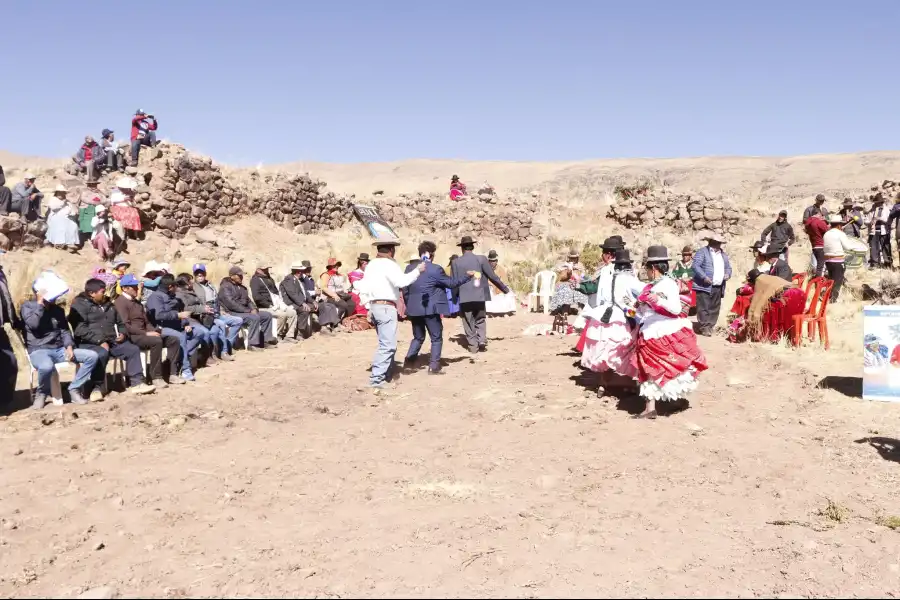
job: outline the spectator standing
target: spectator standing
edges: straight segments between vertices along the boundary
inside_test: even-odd
[[[781,210],[778,215],[777,219],[763,230],[759,241],[766,243],[769,248],[776,247],[784,248],[784,253],[781,260],[789,261],[788,254],[789,248],[796,240],[792,225],[788,221],[788,214],[786,210]]]
[[[838,298],[844,281],[845,273],[845,254],[853,249],[849,238],[843,229],[845,224],[843,218],[838,215],[832,215],[829,219],[830,228],[824,235],[824,259],[829,278],[834,282],[830,299],[834,303]]]
[[[19,318],[12,298],[9,289],[7,278],[2,266],[0,266],[0,405],[13,399],[18,371],[18,363],[9,337],[3,325],[8,325],[14,330],[22,330],[22,324]]]
[[[721,307],[721,302],[727,281],[732,276],[732,270],[729,258],[721,246],[726,242],[720,235],[713,233],[706,238],[707,245],[696,252],[693,262],[694,276],[692,289],[696,292],[698,334],[710,337],[717,323]]]

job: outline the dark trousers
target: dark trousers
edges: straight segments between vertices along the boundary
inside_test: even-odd
[[[486,325],[486,317],[485,302],[465,302],[460,304],[460,312],[463,322],[463,326],[468,345],[469,351],[474,353],[487,344]]]
[[[312,315],[318,313],[318,305],[316,304],[312,310],[308,310],[302,305],[298,305],[292,304],[291,306],[294,308],[297,314],[297,332],[304,339],[309,337],[312,333]]]
[[[12,211],[12,196],[11,191],[8,187],[4,186],[0,186],[0,215],[9,215]]]
[[[107,364],[110,356],[124,360],[126,373],[128,380],[127,388],[141,384],[143,379],[143,372],[140,357],[140,350],[138,346],[126,340],[120,343],[111,343],[109,352],[101,346],[90,344],[79,344],[78,348],[97,352],[98,360],[92,372],[89,384],[93,388],[103,385],[106,374]]]
[[[4,403],[12,401],[15,389],[18,370],[18,364],[9,338],[5,330],[0,325],[0,406]]]
[[[419,353],[424,343],[427,331],[430,338],[431,345],[430,352],[430,369],[435,370],[440,369],[440,361],[443,341],[442,337],[443,331],[443,326],[440,314],[423,316],[409,317],[412,325],[413,339],[410,344],[406,358],[411,359],[415,358]]]
[[[356,306],[352,298],[347,300],[336,300],[328,298],[327,302],[333,305],[337,308],[339,321],[350,315],[351,315],[355,312]]]
[[[168,360],[176,365],[180,354],[180,338],[173,336],[164,336],[132,335],[130,341],[142,351],[149,351],[149,358],[147,366],[148,374],[151,380],[159,380],[163,378],[162,367],[162,351],[165,346]]]
[[[828,274],[828,278],[834,282],[830,298],[830,302],[835,302],[838,298],[845,276],[845,266],[844,262],[827,262],[825,264]]]
[[[825,259],[824,248],[813,248],[812,251],[815,261],[815,277],[822,277],[824,272],[825,266]]]
[[[705,336],[711,336],[717,323],[721,307],[722,293],[722,286],[713,286],[710,292],[696,290],[696,297],[698,333]]]
[[[883,235],[878,232],[868,237],[870,256],[869,262],[870,266],[892,265],[892,254],[890,236],[887,234]]]
[[[256,313],[232,313],[233,315],[242,319],[244,325],[248,327],[248,341],[250,345],[259,346],[264,346],[266,341],[271,341],[275,339],[272,333],[272,315],[265,311],[259,311]]]

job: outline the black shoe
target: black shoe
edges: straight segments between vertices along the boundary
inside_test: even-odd
[[[486,352],[487,350],[487,345],[485,344],[479,346],[479,351],[482,352]]]
[[[403,362],[403,368],[411,368],[415,366],[417,359],[417,357],[406,357]]]
[[[276,339],[277,340],[273,340],[265,342],[265,345],[268,346],[275,346],[278,344],[278,340]]]
[[[287,337],[283,337],[285,338],[281,338],[280,342],[283,343],[290,344],[294,344],[298,343],[296,339],[294,339]]]
[[[249,346],[247,349],[248,352],[259,352],[263,351],[263,348],[255,346]]]

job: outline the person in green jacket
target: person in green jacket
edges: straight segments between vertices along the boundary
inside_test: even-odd
[[[672,276],[677,280],[691,281],[694,277],[693,260],[693,251],[692,247],[688,245],[683,248],[681,254],[681,260],[676,262],[675,267],[672,272]]]

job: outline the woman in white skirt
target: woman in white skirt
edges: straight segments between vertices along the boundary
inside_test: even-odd
[[[596,307],[586,306],[582,314],[587,321],[581,362],[583,367],[602,375],[598,395],[602,396],[608,387],[628,386],[629,381],[637,379],[637,370],[632,357],[637,333],[637,326],[634,317],[633,304],[644,287],[632,271],[632,263],[628,249],[616,250],[612,277],[601,279],[602,283],[597,290]]]

